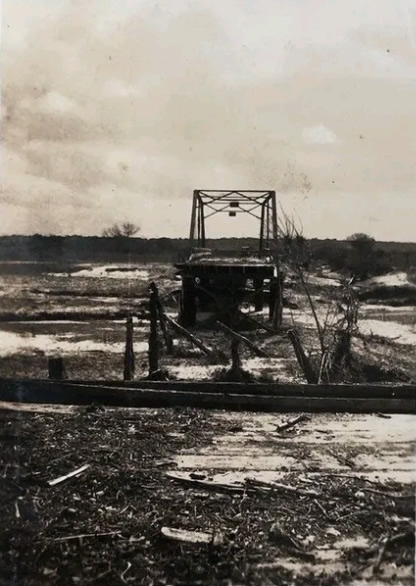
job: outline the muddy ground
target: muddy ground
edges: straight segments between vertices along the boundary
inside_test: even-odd
[[[134,316],[134,346],[136,357],[136,377],[147,375],[147,341],[148,335],[147,306],[148,282],[153,279],[158,285],[167,311],[173,318],[177,317],[178,305],[171,293],[181,286],[171,265],[76,265],[64,267],[21,263],[0,263],[0,377],[42,377],[46,375],[48,355],[64,356],[68,377],[80,379],[121,379],[123,374],[123,355],[125,335],[124,317],[128,311]],[[353,351],[369,365],[371,376],[386,381],[416,381],[416,316],[415,305],[410,304],[406,292],[400,303],[400,287],[415,288],[414,277],[399,273],[360,286],[357,290],[370,295],[360,306],[358,335],[354,338]],[[289,277],[285,294],[287,304],[284,309],[282,334],[274,335],[259,328],[250,331],[249,337],[270,355],[267,359],[256,358],[245,348],[241,349],[244,367],[259,379],[303,382],[293,350],[283,331],[294,326],[299,330],[306,350],[313,360],[318,360],[319,346],[314,320],[304,290]],[[223,365],[209,363],[201,353],[175,334],[176,349],[173,356],[166,356],[161,345],[161,367],[167,369],[172,378],[195,379],[211,379]],[[336,322],[337,275],[316,271],[308,276],[309,287],[321,325]],[[230,343],[225,335],[212,330],[199,328],[198,335],[208,344],[230,355]],[[393,288],[392,306],[384,295],[378,300],[370,296],[380,289],[385,292]],[[260,321],[267,321],[267,309],[252,315]]]
[[[325,585],[414,584],[414,418],[316,414],[289,433],[276,434],[276,426],[287,417],[188,410],[65,409],[0,405],[0,514],[2,521],[0,540],[0,585],[81,584],[212,585],[274,584]],[[176,318],[178,306],[170,293],[179,287],[171,267],[161,265],[108,267],[95,265],[78,267],[0,267],[0,377],[46,377],[48,356],[62,355],[69,379],[122,379],[126,311],[133,313],[136,377],[147,376],[147,285],[152,278],[158,283],[168,312]],[[360,374],[384,381],[416,381],[416,314],[408,296],[401,301],[393,276],[386,286],[394,288],[394,303],[385,295],[374,299],[370,283],[365,285],[371,294],[361,305],[358,335],[354,338],[353,353],[370,368]],[[279,335],[253,328],[247,335],[270,355],[260,359],[241,347],[243,366],[258,380],[305,381],[284,331],[295,324],[313,360],[318,350],[316,330],[304,292],[294,282],[287,289],[282,331]],[[211,379],[225,366],[211,361],[175,335],[175,353],[168,357],[161,346],[161,364],[173,379]],[[325,321],[333,305],[337,282],[333,275],[310,274],[310,288],[320,320]],[[162,536],[162,526],[221,535],[221,543],[195,544],[172,542]],[[175,473],[235,486],[213,490],[172,480],[166,473]],[[229,339],[203,327],[197,332],[208,345],[229,354]],[[296,490],[250,490],[244,479],[254,476],[260,482],[278,481]],[[86,464],[90,467],[79,476],[51,487],[47,482]],[[319,497],[308,496],[304,491],[318,491]],[[255,317],[266,320],[266,312]]]
[[[0,461],[1,487],[0,585],[109,584],[184,585],[283,585],[414,584],[414,478],[412,462],[416,437],[413,416],[392,416],[314,415],[302,425],[277,434],[275,428],[292,415],[287,416],[187,410],[132,410],[124,409],[23,407],[10,411],[10,405],[1,404],[0,417],[1,457]],[[182,543],[163,537],[162,527],[203,532],[216,538],[208,544]],[[243,482],[247,476],[266,482],[274,479],[293,490],[252,491]],[[220,480],[226,488],[217,490],[171,480],[169,473],[187,478]],[[82,473],[53,487],[47,483],[86,464],[90,467]],[[230,492],[233,484],[247,489]]]

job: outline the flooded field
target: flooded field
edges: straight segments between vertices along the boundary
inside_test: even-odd
[[[69,364],[69,377],[100,378],[100,372],[111,378],[121,378],[125,336],[125,315],[129,313],[134,316],[134,346],[137,362],[137,375],[146,374],[148,323],[146,316],[149,281],[155,280],[163,297],[168,315],[175,318],[178,312],[178,305],[168,293],[179,289],[180,283],[175,278],[174,268],[170,265],[133,265],[125,264],[109,265],[99,264],[45,267],[38,264],[3,263],[0,267],[1,274],[0,287],[0,368],[5,376],[45,376],[46,362],[48,356],[63,355]],[[359,332],[374,345],[366,351],[375,355],[378,362],[381,351],[385,363],[397,365],[396,354],[406,370],[416,360],[416,307],[406,305],[402,307],[362,302],[359,313]],[[281,337],[259,330],[252,333],[257,344],[266,350],[270,357],[266,359],[254,357],[247,350],[243,351],[244,366],[257,378],[264,376],[286,381],[299,380],[299,373],[293,351]],[[162,360],[173,378],[186,379],[212,379],[220,365],[209,364],[199,351],[175,336],[176,356],[163,356]],[[298,327],[308,342],[308,350],[313,353],[316,342],[316,324],[304,294],[301,290],[291,287],[288,294],[293,306],[283,308],[283,328]],[[321,276],[311,274],[309,278],[318,317],[322,324],[336,316],[329,315],[334,290],[339,286],[335,275]],[[208,345],[226,344],[225,349],[229,353],[228,344],[213,331],[205,330],[201,334]],[[404,273],[384,277],[388,286],[407,282]],[[375,283],[378,287],[382,285],[382,278],[377,278]],[[104,356],[108,357],[103,371],[102,361]],[[100,365],[93,367],[95,358]],[[389,346],[381,345],[384,339]]]

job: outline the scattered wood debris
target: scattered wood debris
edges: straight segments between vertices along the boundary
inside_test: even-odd
[[[199,469],[176,472],[177,480],[169,479],[163,466],[176,471],[173,459],[178,454],[194,454],[219,435],[227,436],[231,425],[241,424],[249,431],[246,420],[214,417],[207,411],[188,409],[135,410],[109,409],[101,413],[84,409],[63,413],[39,413],[0,411],[0,427],[5,430],[11,428],[30,441],[20,442],[17,451],[13,444],[5,443],[0,455],[2,538],[4,546],[0,556],[0,575],[5,584],[14,583],[24,586],[59,585],[68,577],[68,584],[182,584],[248,584],[256,586],[273,583],[295,583],[299,586],[323,586],[351,583],[351,575],[358,580],[370,576],[385,535],[389,537],[380,564],[380,577],[386,582],[386,568],[396,564],[408,585],[414,572],[414,498],[389,498],[383,493],[409,495],[415,485],[397,481],[371,480],[349,473],[286,469],[273,486],[266,475],[266,485],[251,486],[242,473],[214,474],[214,469]],[[74,481],[58,483],[58,489],[43,489],[47,479],[65,471],[77,472],[84,461],[93,466],[94,474],[85,472]],[[327,567],[321,563],[320,551],[330,547],[336,550],[337,570],[322,556]],[[298,443],[307,463],[310,447]],[[162,526],[176,533],[170,537],[161,534]],[[342,534],[330,536],[326,533],[331,526]],[[140,433],[126,433],[131,422]],[[184,540],[183,531],[190,532],[192,540]],[[378,493],[363,490],[369,485]],[[312,496],[311,491],[321,492],[321,496]],[[21,517],[16,517],[15,501]]]
[[[292,428],[299,423],[306,421],[310,421],[310,417],[309,417],[305,415],[300,415],[294,419],[290,420],[283,424],[276,427],[276,432],[281,433],[279,432],[285,431]]]
[[[274,522],[271,527],[269,531],[269,540],[279,545],[283,545],[289,548],[295,552],[304,553],[304,547],[300,540],[294,536],[285,531],[279,522]]]
[[[255,490],[278,491],[282,491],[299,495],[300,496],[308,496],[316,498],[322,496],[322,493],[311,489],[307,489],[299,488],[277,482],[269,481],[261,481],[257,479],[247,478],[246,483],[247,487]]]
[[[248,477],[242,482],[235,481],[231,483],[223,482],[211,478],[207,478],[205,475],[193,472],[189,473],[179,473],[167,472],[167,477],[175,481],[186,484],[191,487],[202,487],[221,492],[236,493],[240,493],[281,491],[294,494],[301,496],[309,496],[315,498],[322,497],[321,492],[314,490],[295,487],[277,482],[260,480]]]
[[[196,473],[185,474],[187,473],[179,473],[167,472],[167,477],[177,482],[186,484],[190,486],[201,487],[222,492],[237,493],[244,493],[244,485],[241,483],[224,483],[210,479],[203,479],[192,477]]]
[[[73,477],[75,477],[79,475],[90,467],[90,465],[89,464],[85,464],[79,468],[63,476],[56,478],[52,480],[48,481],[48,485],[51,486],[55,486]]]
[[[221,545],[224,541],[222,534],[214,531],[211,533],[173,528],[169,527],[162,527],[161,532],[164,537],[172,540],[186,543],[203,544],[209,544],[214,546]]]

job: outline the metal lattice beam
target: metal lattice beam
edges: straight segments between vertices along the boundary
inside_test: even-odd
[[[254,216],[260,222],[259,235],[259,253],[263,252],[272,240],[277,240],[277,208],[275,191],[263,190],[194,190],[190,232],[190,239],[193,246],[206,247],[205,220],[218,213],[227,213],[233,216],[244,213]]]

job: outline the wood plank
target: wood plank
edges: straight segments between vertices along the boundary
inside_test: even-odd
[[[0,382],[0,400],[24,402],[72,404],[86,405],[94,402],[106,405],[133,407],[171,407],[178,406],[217,409],[281,412],[295,411],[310,412],[322,411],[331,412],[353,412],[416,413],[416,399],[345,398],[341,397],[321,396],[310,397],[278,395],[274,396],[239,394],[199,393],[191,392],[85,385],[56,382],[38,383],[37,387],[26,388],[17,386],[8,386]]]
[[[295,397],[316,397],[371,398],[416,399],[416,385],[406,384],[323,384],[315,385],[311,384],[275,383],[246,383],[195,381],[156,381],[140,380],[130,381],[114,380],[110,381],[98,380],[66,380],[64,384],[77,385],[92,387],[102,387],[157,390],[161,391],[165,390],[180,391],[188,393],[246,394],[253,395]],[[46,385],[59,383],[45,379],[0,379],[0,392],[7,389],[33,390],[42,389]]]

